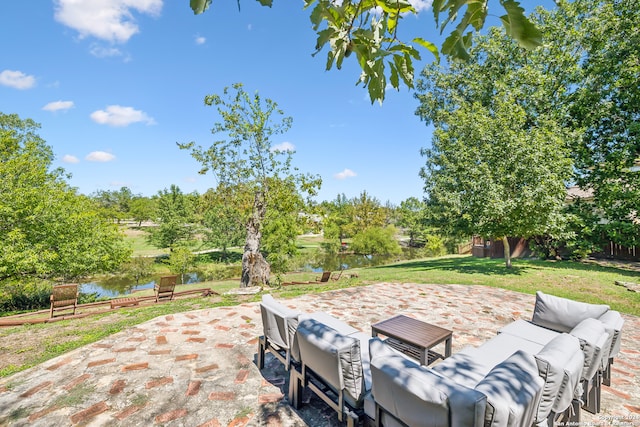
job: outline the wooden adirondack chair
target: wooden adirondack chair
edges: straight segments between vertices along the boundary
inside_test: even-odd
[[[328,282],[331,276],[332,272],[330,271],[324,271],[321,276],[316,278],[316,282],[320,283],[327,282]]]
[[[338,273],[334,273],[331,275],[331,279],[335,281],[338,281],[341,277],[344,270],[342,268]]]
[[[177,275],[171,275],[169,276],[162,276],[159,282],[154,285],[155,294],[157,303],[161,299],[168,299],[172,301],[177,280]]]
[[[64,284],[60,285],[54,286],[50,298],[51,305],[50,310],[50,317],[54,318],[54,311],[68,310],[72,310],[72,314],[75,314],[79,292],[79,284]]]

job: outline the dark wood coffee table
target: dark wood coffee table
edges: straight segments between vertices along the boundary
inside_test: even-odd
[[[372,336],[375,337],[379,334],[386,336],[388,344],[407,355],[420,361],[420,364],[427,365],[439,358],[443,359],[451,355],[452,335],[452,331],[403,315],[399,315],[372,325]],[[432,347],[444,342],[445,348],[444,355],[431,351]]]

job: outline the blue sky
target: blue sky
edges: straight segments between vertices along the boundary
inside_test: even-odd
[[[97,190],[116,190],[126,185],[133,193],[151,196],[175,183],[185,192],[203,192],[216,185],[212,175],[198,175],[199,166],[187,151],[179,150],[175,143],[193,141],[204,146],[213,141],[210,130],[218,119],[214,108],[204,106],[204,97],[240,81],[246,90],[274,100],[294,121],[290,131],[273,139],[273,144],[289,143],[295,147],[294,163],[301,171],[321,175],[323,184],[317,200],[333,200],[339,192],[353,198],[365,190],[383,202],[399,203],[409,197],[422,197],[422,182],[418,174],[424,162],[418,151],[430,144],[431,130],[413,114],[418,104],[409,90],[389,91],[383,105],[371,104],[365,89],[354,85],[360,73],[353,59],[340,70],[325,71],[326,51],[312,58],[316,37],[300,1],[278,0],[271,9],[263,7],[253,0],[242,0],[240,12],[235,1],[217,1],[204,15],[194,16],[185,0],[58,0],[37,2],[13,1],[0,4],[1,35],[0,42],[0,112],[31,118],[42,125],[40,133],[57,155],[55,163],[73,175],[69,183],[87,195]],[[439,43],[430,10],[417,17],[409,17],[404,24],[416,35]],[[415,64],[417,72],[433,57],[425,50],[422,61]]]

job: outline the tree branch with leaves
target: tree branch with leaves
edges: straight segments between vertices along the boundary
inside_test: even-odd
[[[402,19],[409,15],[420,14],[419,1],[399,0],[304,0],[304,8],[309,10],[313,30],[317,33],[316,54],[328,46],[326,69],[341,68],[344,60],[354,53],[362,72],[357,81],[368,89],[371,102],[384,100],[387,82],[395,89],[400,89],[401,83],[410,88],[414,88],[414,72],[413,61],[421,59],[419,48],[426,49],[439,61],[441,53],[435,44],[417,36],[409,40],[398,37]],[[436,26],[442,34],[451,25],[456,27],[443,42],[441,49],[442,53],[454,59],[467,59],[473,33],[469,28],[478,31],[484,27],[489,11],[488,0],[462,0],[456,1],[434,0],[431,6]],[[524,47],[534,48],[542,44],[542,34],[525,15],[520,3],[514,0],[500,0],[500,4],[505,13],[499,17],[507,34]],[[213,0],[190,0],[190,6],[195,14],[201,14],[211,6]],[[263,6],[271,7],[274,0],[256,0]]]

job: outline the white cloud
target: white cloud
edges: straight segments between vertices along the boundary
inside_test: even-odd
[[[155,16],[159,16],[164,0],[55,0],[55,20],[77,31],[81,38],[91,36],[111,42],[120,43],[125,43],[135,34],[139,32],[139,28],[132,13],[133,9],[140,13]]]
[[[292,143],[288,142],[282,142],[282,143],[272,146],[270,150],[273,152],[295,151],[295,147]]]
[[[118,105],[110,105],[104,110],[97,110],[90,115],[91,119],[100,124],[104,124],[117,127],[122,127],[127,126],[133,123],[142,122],[146,123],[147,125],[151,125],[155,124],[155,120],[142,111],[133,109],[132,107],[126,107]]]
[[[116,159],[116,156],[110,153],[109,153],[102,151],[95,151],[90,153],[84,158],[88,161],[95,162],[108,162],[112,161]]]
[[[63,110],[67,110],[75,106],[73,101],[62,101],[60,100],[58,101],[51,102],[45,105],[42,109],[46,111],[56,112],[57,111]]]
[[[344,179],[357,176],[355,172],[350,169],[347,168],[342,171],[334,175],[335,178],[340,180],[344,180]]]
[[[432,4],[432,0],[409,0],[409,1],[418,13],[419,12],[425,11],[431,8]]]
[[[114,47],[105,47],[97,44],[93,44],[90,49],[90,53],[94,56],[100,58],[114,57],[123,56],[123,52],[119,49]]]
[[[66,163],[73,164],[79,163],[80,160],[75,156],[67,154],[68,155],[64,155],[62,159],[62,162]]]
[[[195,43],[198,45],[202,45],[206,43],[206,38],[202,36],[197,36],[195,39]]]
[[[3,70],[0,74],[0,84],[11,87],[17,89],[29,89],[35,86],[35,76],[27,75],[20,71],[8,70]]]

